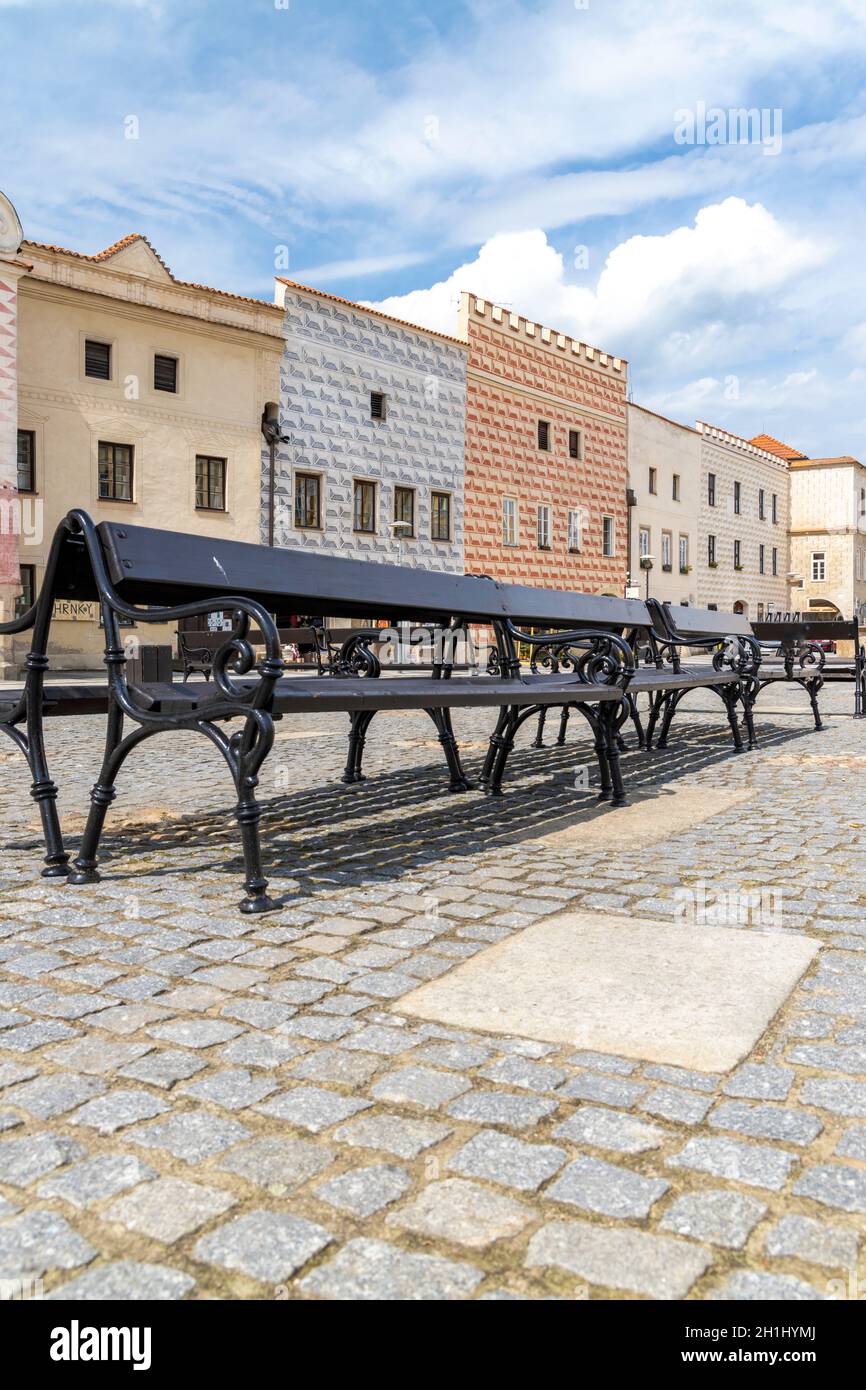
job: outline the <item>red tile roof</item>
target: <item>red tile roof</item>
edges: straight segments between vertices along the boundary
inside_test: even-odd
[[[79,252],[65,247],[25,240],[22,245],[53,254],[68,256],[91,263],[103,263],[124,248],[137,241],[143,242],[162,266],[174,284],[182,288],[198,290],[232,300],[261,306],[282,312],[273,302],[242,295],[201,284],[177,279],[171,270],[144,234],[134,233],[126,236],[101,251],[92,254]]]
[[[751,438],[749,442],[767,452],[773,453],[784,460],[789,462],[795,459],[803,459],[807,457],[803,452],[788,445],[767,434],[763,433]]]

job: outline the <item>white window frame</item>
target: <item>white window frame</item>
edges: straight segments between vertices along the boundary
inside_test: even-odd
[[[689,537],[680,533],[679,540],[679,565],[681,570],[689,565]]]
[[[537,504],[537,549],[551,550],[552,542],[552,512],[550,504]]]
[[[568,513],[568,527],[567,548],[570,553],[579,553],[581,548],[582,534],[582,514],[580,508],[569,508]]]
[[[606,514],[602,516],[602,555],[606,558],[613,558],[616,554],[616,540],[615,519],[614,515]]]
[[[651,551],[651,531],[649,527],[642,526],[639,528],[638,543],[639,558],[642,559],[650,555]]]
[[[516,498],[505,496],[502,500],[502,545],[512,548],[518,545],[518,506]]]
[[[663,567],[667,565],[672,568],[672,533],[669,531],[662,531],[661,536],[661,562]]]
[[[811,582],[826,582],[826,551],[812,552],[810,559],[810,566]]]

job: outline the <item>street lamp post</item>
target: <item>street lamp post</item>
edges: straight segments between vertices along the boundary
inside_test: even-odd
[[[649,599],[650,573],[653,567],[653,557],[649,555],[640,556],[640,567],[646,572],[646,580],[645,597]]]

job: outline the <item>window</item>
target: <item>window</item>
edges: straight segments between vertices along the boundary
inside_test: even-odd
[[[771,567],[773,576],[777,576],[778,572],[778,551],[776,547],[773,547],[771,553]]]
[[[16,601],[16,617],[26,612],[33,606],[36,596],[36,575],[35,564],[22,564],[20,568],[20,584],[22,591],[21,595]]]
[[[303,529],[319,529],[321,525],[321,479],[319,475],[306,473],[295,473],[295,527]]]
[[[196,456],[196,509],[226,511],[226,459],[208,456]]]
[[[447,541],[451,539],[451,494],[433,491],[431,495],[431,540]]]
[[[376,485],[372,482],[356,480],[354,484],[354,530],[357,532],[374,533],[376,528]]]
[[[394,493],[394,532],[397,539],[415,536],[415,494],[414,489],[402,486],[397,486]]]
[[[741,510],[741,484],[739,481],[735,481],[733,487],[733,508],[735,514],[740,514]]]
[[[716,475],[709,472],[707,481],[708,495],[708,505],[712,507],[716,505]]]
[[[657,469],[651,466],[648,470],[648,490],[651,495],[657,495]]]
[[[758,513],[761,520],[765,519],[765,489],[759,489],[758,498]]]
[[[602,552],[605,557],[612,557],[615,552],[614,548],[615,544],[615,525],[613,516],[605,515],[602,519]]]
[[[543,504],[537,507],[537,545],[539,549],[549,550],[551,546],[551,509],[549,505]]]
[[[133,489],[133,446],[100,441],[98,445],[98,495],[100,499],[107,500],[132,501]]]
[[[733,542],[734,562],[735,568],[741,568],[741,541],[738,539]]]
[[[814,583],[826,580],[826,557],[825,552],[813,552],[811,556],[811,578]]]
[[[175,357],[157,354],[154,358],[154,390],[172,393],[177,393],[177,383],[178,361]]]
[[[764,605],[761,601],[757,605],[757,621],[760,622],[764,620]]]
[[[539,450],[549,451],[551,447],[550,436],[550,423],[539,419],[537,427],[537,441]]]
[[[689,539],[687,535],[680,535],[679,540],[679,565],[681,573],[687,572],[689,568]]]
[[[386,418],[386,399],[384,394],[380,392],[370,392],[370,416],[372,420],[384,421]]]
[[[568,510],[568,522],[567,545],[568,551],[572,553],[579,553],[581,546],[581,513],[579,508],[573,508]]]
[[[771,516],[773,524],[777,524],[778,520],[778,499],[777,494],[773,493],[771,496]]]
[[[503,501],[502,519],[503,523],[503,545],[508,546],[515,546],[517,542],[517,504],[515,499],[506,497]]]
[[[111,348],[109,344],[89,340],[85,340],[85,375],[89,377],[110,380],[111,376]]]
[[[581,432],[576,429],[570,429],[568,435],[569,456],[573,459],[581,459],[582,455],[582,443]]]
[[[715,535],[710,534],[707,539],[708,545],[708,564],[715,567],[716,561],[716,539]]]
[[[663,531],[661,538],[661,551],[662,567],[664,571],[669,572],[672,568],[672,534],[668,531]]]
[[[766,548],[763,544],[759,544],[759,574],[765,574],[765,550]]]
[[[672,499],[676,501],[680,500],[681,493],[680,488],[680,475],[674,472],[672,480]]]
[[[27,430],[17,430],[17,489],[19,493],[35,492],[35,432]]]
[[[642,526],[639,530],[639,558],[644,559],[648,557],[650,553],[651,536],[650,529]]]

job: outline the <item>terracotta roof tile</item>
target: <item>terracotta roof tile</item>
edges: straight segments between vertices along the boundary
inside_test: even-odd
[[[65,247],[25,240],[22,245],[53,254],[68,256],[91,263],[102,263],[108,260],[119,251],[137,241],[141,241],[146,245],[169,276],[173,283],[182,288],[198,290],[232,300],[261,306],[282,312],[273,302],[242,295],[201,284],[177,279],[147,237],[137,232],[126,236],[101,251],[92,254],[79,252]]]
[[[765,433],[763,433],[751,438],[749,442],[767,452],[773,453],[787,462],[796,459],[803,459],[807,457],[803,452],[792,447]]]

